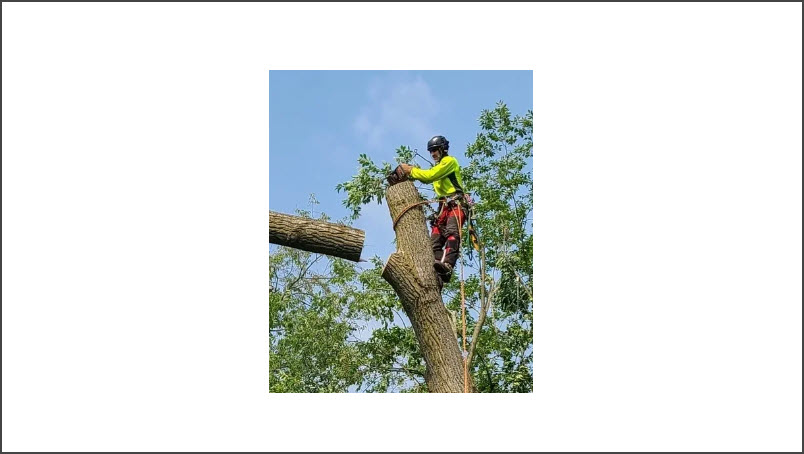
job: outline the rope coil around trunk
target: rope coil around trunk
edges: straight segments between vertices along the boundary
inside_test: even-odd
[[[458,198],[463,196],[462,192],[460,195],[454,193],[442,198],[421,201],[410,205],[402,210],[396,217],[393,221],[393,229],[395,229],[397,224],[403,215],[411,209],[417,206],[432,203],[441,202],[443,201],[447,203],[453,201],[458,200]]]
[[[440,200],[436,199],[434,200],[427,200],[415,203],[403,209],[396,217],[393,221],[393,229],[395,229],[401,217],[411,209],[417,206],[437,202]]]

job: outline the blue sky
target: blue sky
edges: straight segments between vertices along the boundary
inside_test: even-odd
[[[479,130],[477,120],[482,109],[492,109],[499,100],[503,100],[514,114],[523,114],[533,107],[533,71],[269,71],[269,206],[271,210],[292,214],[297,209],[309,209],[309,195],[313,192],[319,203],[317,210],[326,212],[333,219],[342,219],[349,214],[342,204],[344,194],[336,192],[335,186],[350,179],[357,171],[357,156],[364,152],[379,165],[382,161],[393,162],[394,150],[403,144],[417,149],[426,157],[426,141],[434,135],[444,135],[450,142],[450,153],[463,163],[466,146],[474,140]],[[353,225],[367,232],[363,257],[379,256],[384,259],[394,250],[390,217],[386,206],[373,204],[363,208],[362,215]]]
[[[444,135],[450,142],[450,154],[465,163],[464,152],[468,144],[474,141],[479,131],[478,119],[482,109],[492,109],[499,100],[505,102],[513,114],[520,115],[533,108],[533,71],[269,71],[269,209],[291,214],[297,209],[309,210],[311,192],[320,203],[314,207],[316,215],[322,210],[335,220],[346,218],[349,213],[342,204],[345,194],[336,192],[335,185],[349,180],[358,170],[357,157],[365,153],[379,166],[383,161],[394,163],[395,150],[402,144],[416,149],[427,158],[426,143],[433,135]],[[394,234],[387,206],[373,203],[362,208],[361,215],[352,225],[367,232],[362,257],[366,260],[376,255],[384,261],[394,250]],[[370,324],[355,334],[356,338],[367,339],[376,326]],[[477,271],[467,262],[466,276]],[[418,157],[416,162],[425,167],[430,166]],[[395,324],[407,324],[397,317]]]

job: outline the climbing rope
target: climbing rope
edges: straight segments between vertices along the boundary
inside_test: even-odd
[[[402,210],[396,217],[393,221],[393,229],[395,229],[397,224],[403,215],[413,208],[421,205],[438,202],[440,200],[436,199],[434,200],[427,200],[418,202],[410,205]]]
[[[464,255],[461,253],[461,277],[460,281],[462,316],[462,356],[464,364],[464,392],[469,393],[468,367],[469,365],[469,354],[466,348],[466,303],[465,298]],[[481,250],[482,246],[477,235],[472,226],[472,222],[473,208],[470,206],[468,210],[468,218],[466,223],[469,231],[469,236],[471,245],[470,252],[471,254],[471,248],[481,252],[481,259],[480,263],[481,269],[481,277],[485,272],[485,256]],[[459,234],[459,244],[463,245],[463,235],[464,227],[461,219]],[[481,303],[483,298],[481,294]]]
[[[464,262],[463,255],[461,255],[461,279],[460,283],[462,316],[462,348],[463,350],[462,355],[464,367],[464,393],[468,393],[468,353],[466,349],[466,309],[464,287]],[[462,235],[462,226],[461,228],[461,237]]]

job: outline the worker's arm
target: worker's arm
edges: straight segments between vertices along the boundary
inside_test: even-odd
[[[458,169],[458,164],[455,158],[450,156],[446,156],[437,164],[428,170],[424,170],[419,168],[411,168],[410,173],[410,177],[425,183],[431,183],[441,179]]]

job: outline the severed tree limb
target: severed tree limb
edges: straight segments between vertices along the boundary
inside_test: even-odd
[[[270,211],[269,212],[269,242],[280,245],[341,258],[356,262],[360,261],[360,257],[365,239],[365,231],[343,225]]]

